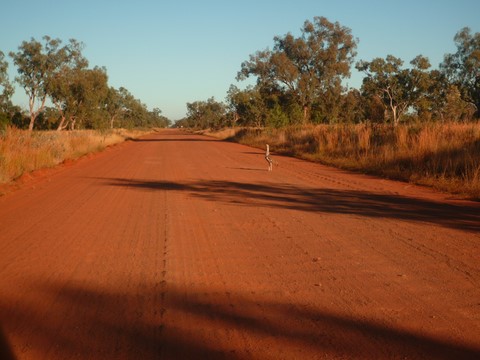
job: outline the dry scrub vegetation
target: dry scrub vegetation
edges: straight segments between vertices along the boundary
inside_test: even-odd
[[[395,127],[383,125],[325,125],[294,127],[278,129],[259,129],[249,128],[225,130],[211,135],[264,149],[266,143],[270,144],[272,150],[277,153],[290,155],[343,168],[434,187],[439,190],[462,195],[474,199],[480,199],[480,123],[447,123],[439,124],[403,125]]]
[[[52,167],[65,161],[78,158],[86,154],[100,151],[109,146],[123,141],[130,138],[134,138],[146,133],[143,131],[118,129],[106,131],[85,130],[60,132],[56,131],[45,131],[31,132],[14,128],[7,128],[5,132],[0,132],[0,183],[7,183],[19,177],[25,173],[44,168]]]

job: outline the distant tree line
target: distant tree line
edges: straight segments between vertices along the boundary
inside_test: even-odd
[[[230,126],[268,126],[279,127],[295,124],[329,124],[370,122],[396,125],[402,122],[423,121],[470,121],[480,118],[480,33],[472,34],[470,29],[466,27],[457,33],[454,39],[458,51],[453,54],[446,54],[438,69],[432,69],[428,58],[421,55],[410,61],[410,66],[404,66],[404,61],[391,55],[369,61],[362,60],[354,62],[358,40],[353,37],[349,28],[333,23],[322,17],[315,17],[312,22],[307,20],[302,27],[300,37],[289,34],[274,37],[274,49],[258,51],[242,64],[237,76],[238,82],[251,77],[256,77],[256,85],[240,89],[233,84],[228,91],[225,104],[211,99],[187,104],[188,113],[185,118],[177,122],[177,126],[200,128]],[[365,73],[361,89],[347,88],[341,82],[350,77],[350,70],[353,63],[358,71]]]
[[[14,81],[24,89],[29,101],[28,114],[10,101],[15,90],[7,75],[8,65],[4,53],[0,50],[0,128],[10,125],[20,128],[37,129],[100,129],[121,127],[125,128],[138,127],[167,127],[171,122],[162,114],[160,109],[148,110],[146,105],[136,98],[126,89],[122,87],[116,89],[109,86],[107,73],[104,67],[89,68],[88,60],[82,54],[83,44],[73,38],[64,46],[61,40],[44,36],[40,42],[33,38],[29,41],[23,41],[16,52],[9,53],[19,74]]]

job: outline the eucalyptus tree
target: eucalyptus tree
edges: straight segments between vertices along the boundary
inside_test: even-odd
[[[124,87],[117,89],[110,87],[107,92],[104,105],[109,118],[110,129],[114,127],[116,123],[119,127],[125,127],[144,126],[150,122],[150,115],[145,104],[141,103],[141,101],[137,99]],[[154,114],[158,114],[158,110],[154,110]]]
[[[404,61],[391,55],[387,55],[386,59],[380,58],[376,58],[369,62],[361,60],[355,65],[359,71],[363,71],[366,75],[363,80],[362,89],[363,93],[367,96],[373,96],[379,98],[386,110],[391,112],[393,119],[393,123],[396,124],[401,113],[407,109],[408,105],[407,97],[404,90],[404,74],[401,69]]]
[[[212,97],[205,101],[196,101],[192,103],[187,103],[187,115],[185,123],[190,127],[195,128],[218,128],[224,125],[225,118],[226,114],[226,108],[225,104],[218,102]]]
[[[104,107],[105,105],[105,110],[109,117],[110,128],[113,129],[116,121],[119,122],[121,116],[123,111],[124,111],[122,99],[120,90],[118,90],[112,87],[109,87],[107,93],[105,100]]]
[[[240,90],[237,86],[231,85],[227,94],[227,102],[229,109],[234,115],[233,121],[234,125],[238,123],[244,126],[255,126],[257,127],[265,125],[266,116],[268,109],[258,87],[249,86],[244,90]]]
[[[70,126],[74,128],[76,108],[78,101],[78,92],[82,86],[82,82],[85,81],[84,76],[87,70],[88,62],[82,55],[83,44],[71,39],[69,46],[63,48],[64,54],[61,62],[55,70],[49,74],[48,80],[45,84],[45,93],[51,100],[58,112],[60,119],[57,130],[62,130]]]
[[[83,69],[75,72],[74,80],[70,89],[71,95],[68,109],[70,118],[70,122],[69,126],[73,129],[77,123],[82,128],[92,128],[107,127],[104,123],[103,107],[108,93],[108,79],[105,68],[99,67],[95,67],[92,69]]]
[[[9,80],[8,73],[8,63],[5,59],[4,53],[0,50],[0,112],[6,113],[12,105],[11,102],[11,96],[13,95],[14,91],[13,87]]]
[[[274,46],[273,50],[258,51],[243,63],[237,76],[237,80],[243,80],[251,76],[257,76],[257,83],[260,87],[275,88],[294,96],[303,111],[303,122],[309,122],[311,117],[311,108],[314,103],[324,101],[323,96],[328,93],[341,97],[341,80],[350,76],[350,67],[356,54],[357,40],[353,38],[350,29],[341,25],[337,22],[331,23],[324,17],[315,17],[312,22],[306,20],[302,28],[300,37],[294,37],[290,32],[283,36],[274,36]]]
[[[147,106],[137,99],[124,87],[117,89],[112,87],[108,88],[104,102],[104,109],[108,116],[109,127],[114,128],[115,126],[122,127],[168,127],[170,124],[170,120],[166,117],[162,115],[162,111],[158,108],[154,108],[150,112],[147,108]]]
[[[166,116],[162,115],[162,112],[160,108],[153,108],[153,110],[149,112],[149,121],[148,125],[151,126],[160,127],[164,128],[170,126],[171,122]]]
[[[92,69],[86,68],[87,62],[82,62],[82,66],[75,62],[75,65],[71,67],[67,65],[62,66],[61,70],[57,72],[48,85],[47,91],[52,101],[55,105],[57,109],[61,119],[56,130],[62,130],[68,127],[73,130],[79,121],[83,127],[96,127],[93,120],[102,116],[98,113],[102,112],[103,116],[103,109],[108,93],[107,76],[105,68],[96,67]]]
[[[460,92],[462,99],[470,103],[474,106],[478,116],[480,116],[480,33],[472,34],[470,28],[465,27],[455,35],[454,40],[457,48],[457,52],[453,54],[446,54],[443,62],[440,66],[442,71],[446,75],[450,82],[456,85]]]
[[[363,93],[367,96],[376,97],[381,101],[386,111],[391,114],[391,120],[394,125],[398,125],[402,117],[408,110],[413,109],[418,105],[420,100],[426,96],[431,85],[431,80],[430,73],[427,71],[430,66],[429,59],[420,55],[411,61],[412,68],[408,69],[402,68],[403,64],[402,60],[389,54],[385,59],[381,58],[376,58],[369,62],[365,61],[359,61],[356,65],[357,70],[365,72],[366,76],[363,80],[362,89]]]
[[[117,104],[110,108],[112,115],[115,107],[119,107],[116,109],[117,113],[119,122],[121,122],[122,126],[129,127],[134,127],[145,126],[148,122],[148,111],[147,106],[138,99],[125,88],[124,87],[120,87],[117,92],[116,97]]]
[[[38,41],[33,38],[29,41],[23,41],[16,53],[10,52],[9,54],[17,68],[18,75],[15,79],[24,89],[29,99],[29,106],[30,120],[28,128],[32,130],[34,126],[35,120],[39,114],[44,109],[48,95],[48,88],[50,82],[65,62],[68,62],[68,46],[61,47],[62,40],[58,39],[53,39],[48,36],[43,36],[43,43]],[[75,45],[79,43],[72,41]]]
[[[359,90],[352,88],[342,97],[342,101],[340,103],[340,111],[341,115],[339,119],[342,123],[362,123],[365,119],[365,100],[362,96]]]
[[[463,100],[457,85],[451,83],[442,71],[435,69],[423,75],[425,78],[423,84],[425,85],[424,94],[417,99],[413,106],[417,115],[419,120],[426,121],[451,121],[468,120],[472,118],[475,112],[473,104],[467,102]]]

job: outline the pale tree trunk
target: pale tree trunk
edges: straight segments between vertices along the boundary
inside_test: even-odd
[[[398,121],[397,106],[393,106],[392,104],[391,109],[392,107],[393,121],[394,126],[397,126],[398,125]]]
[[[64,130],[67,126],[65,123],[66,118],[61,106],[59,105],[61,104],[55,103],[55,105],[58,111],[61,116],[61,120],[57,128],[57,132],[58,131]]]
[[[71,117],[70,120],[70,130],[75,130],[75,125],[76,119],[73,117]]]
[[[388,88],[384,90],[387,95],[388,95],[389,101],[389,105],[392,113],[393,119],[393,125],[396,126],[397,126],[398,122],[398,116],[397,111],[398,105],[394,105],[394,101],[392,93],[391,93],[389,88]]]
[[[114,127],[114,125],[115,115],[111,117],[110,124],[111,129],[115,128]]]
[[[35,122],[36,114],[34,110],[35,100],[35,96],[30,96],[29,101],[30,116],[29,131],[31,131],[33,130],[34,122]]]
[[[58,131],[64,130],[67,126],[67,124],[65,124],[65,119],[66,119],[64,115],[62,115],[61,120],[57,128],[57,132]]]
[[[29,100],[30,117],[30,121],[28,129],[29,131],[33,131],[34,124],[36,119],[39,114],[43,109],[45,105],[46,99],[46,97],[43,98],[40,106],[37,111],[34,111],[35,101],[36,97],[35,96],[31,96]]]
[[[35,114],[31,114],[30,118],[30,122],[29,125],[28,130],[31,131],[33,130],[34,124],[36,117],[36,115]]]

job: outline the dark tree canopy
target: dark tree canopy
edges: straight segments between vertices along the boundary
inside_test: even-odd
[[[113,128],[115,124],[126,127],[141,126],[168,126],[169,120],[163,116],[158,108],[151,111],[123,87],[118,90],[109,87],[106,68],[100,67],[89,68],[88,60],[82,54],[84,44],[74,39],[70,39],[67,44],[62,46],[62,40],[44,36],[40,42],[33,38],[29,41],[24,41],[18,48],[18,52],[9,52],[18,71],[16,82],[23,87],[29,99],[29,130],[33,130],[36,120],[40,118],[41,128],[51,128],[55,126],[58,130],[80,128],[102,128],[109,127]],[[8,100],[12,89],[4,75],[6,71],[6,64],[3,60],[3,53],[0,53],[0,86],[5,90],[0,95],[0,106],[4,98]],[[18,116],[16,122],[11,122],[23,127],[23,118]],[[54,106],[50,108],[46,107],[48,98]]]
[[[446,54],[441,65],[441,69],[450,81],[457,86],[464,100],[474,105],[476,111],[480,116],[480,33],[472,34],[470,28],[465,27],[455,35],[454,40],[457,48],[457,52],[453,54]]]
[[[53,39],[48,36],[43,36],[43,44],[33,38],[28,42],[23,40],[16,53],[12,52],[10,54],[19,74],[16,80],[24,89],[29,99],[29,105],[30,117],[29,130],[33,129],[36,118],[43,111],[48,95],[48,88],[51,81],[62,66],[69,61],[68,46],[61,47],[62,40],[58,39]],[[75,40],[73,46],[79,45]]]
[[[10,107],[12,106],[11,101],[11,96],[13,95],[14,91],[13,87],[9,80],[7,71],[8,69],[8,64],[2,51],[0,51],[0,112],[7,112]]]
[[[307,20],[301,30],[302,34],[297,38],[289,33],[284,36],[275,36],[274,41],[274,47],[272,51],[268,50],[260,51],[250,56],[250,60],[243,63],[236,79],[243,80],[252,75],[257,77],[258,86],[277,89],[294,97],[303,110],[303,122],[309,122],[311,118],[311,109],[313,104],[327,99],[324,95],[329,93],[339,96],[341,92],[341,80],[350,76],[350,66],[356,54],[357,41],[352,37],[350,29],[342,26],[337,22],[333,24],[323,17],[315,17],[312,23]]]

